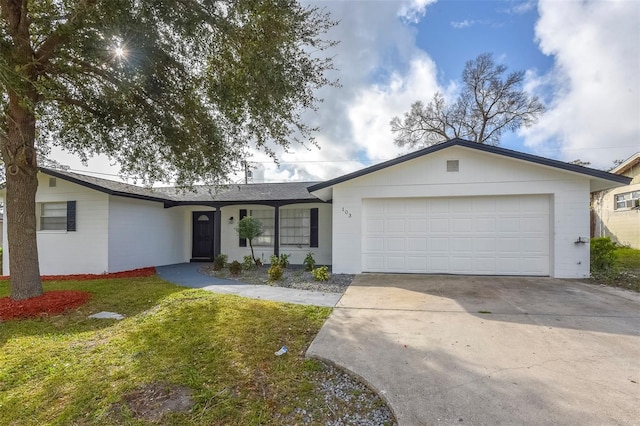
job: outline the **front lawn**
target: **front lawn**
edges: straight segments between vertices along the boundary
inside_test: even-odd
[[[344,412],[357,409],[356,416],[372,410],[388,410],[381,400],[369,391],[365,403],[349,401],[349,395],[327,409],[324,397],[318,397],[318,386],[336,374],[335,370],[319,362],[304,359],[304,352],[330,313],[331,309],[252,300],[235,296],[215,294],[200,290],[186,290],[155,277],[145,278],[81,281],[56,281],[45,283],[45,290],[62,289],[90,291],[92,298],[79,308],[66,314],[42,318],[0,322],[0,424],[22,425],[51,424],[212,424],[325,424],[333,422]],[[116,312],[125,315],[125,320],[91,319],[87,315],[101,311]],[[0,282],[0,298],[8,295],[8,282]],[[282,356],[273,355],[284,344],[290,351]]]
[[[617,265],[621,268],[629,270],[640,270],[640,250],[635,249],[627,247],[618,247],[615,252],[616,256]]]
[[[591,246],[591,271],[593,279],[598,283],[606,285],[625,288],[638,292],[640,292],[640,250],[624,246],[620,246],[614,243],[608,238],[593,238]]]

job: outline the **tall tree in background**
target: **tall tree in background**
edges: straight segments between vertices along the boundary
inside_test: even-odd
[[[466,63],[462,76],[462,87],[458,97],[454,103],[448,105],[442,93],[436,93],[430,103],[426,105],[420,101],[415,102],[402,119],[394,117],[391,122],[392,130],[395,134],[394,143],[402,147],[421,148],[456,138],[467,139],[476,142],[498,146],[502,133],[506,130],[514,131],[523,126],[527,127],[535,123],[539,115],[544,112],[544,105],[535,97],[528,96],[521,88],[524,77],[523,70],[505,75],[507,68],[503,65],[496,64],[491,54],[485,53]]]
[[[102,153],[117,161],[125,174],[142,177],[146,182],[174,179],[180,186],[197,180],[220,181],[239,166],[248,147],[257,147],[272,155],[274,144],[286,147],[293,141],[312,141],[313,130],[301,122],[301,111],[318,105],[314,90],[333,83],[325,75],[332,65],[322,52],[335,43],[321,38],[335,23],[321,10],[301,6],[294,0],[52,0],[48,1],[0,0],[0,88],[1,92],[0,149],[6,168],[6,203],[12,299],[24,299],[42,294],[36,240],[37,147],[58,145],[86,160],[89,155]]]

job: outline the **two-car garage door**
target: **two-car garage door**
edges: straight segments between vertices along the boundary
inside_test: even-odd
[[[549,197],[545,195],[522,196],[388,199],[363,199],[364,227],[363,231],[362,264],[364,272],[448,273],[456,274],[509,275],[549,275],[550,229]]]

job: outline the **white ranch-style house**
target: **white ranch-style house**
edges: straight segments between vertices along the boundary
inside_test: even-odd
[[[331,265],[334,273],[376,272],[548,276],[563,278],[589,277],[589,193],[629,184],[627,177],[501,148],[455,139],[324,182],[299,182],[231,185],[222,187],[198,186],[194,192],[168,188],[145,188],[60,170],[40,169],[37,197],[38,245],[41,274],[102,273],[193,261],[210,261],[220,252],[239,262],[250,252],[247,242],[237,237],[237,222],[247,214],[261,220],[266,234],[253,243],[257,255],[267,262],[272,254],[289,253],[291,263],[300,265],[308,252],[312,252],[317,263]],[[9,272],[9,255],[5,239],[4,272]]]

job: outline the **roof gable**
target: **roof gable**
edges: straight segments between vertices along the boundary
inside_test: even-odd
[[[498,147],[482,144],[460,139],[452,139],[452,140],[425,148],[388,161],[371,166],[309,187],[310,192],[325,191],[336,185],[391,167],[456,146],[471,149],[512,159],[552,168],[562,171],[581,174],[593,179],[602,180],[619,184],[629,184],[630,178],[598,170],[520,152]]]
[[[621,175],[628,173],[632,177],[640,173],[640,152],[636,153],[611,170],[610,173]]]

